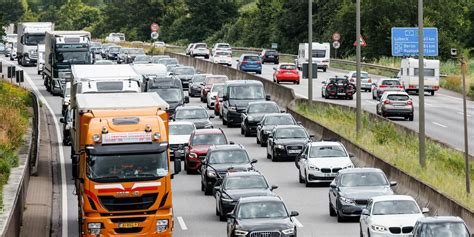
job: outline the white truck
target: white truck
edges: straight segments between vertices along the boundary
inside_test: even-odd
[[[330,43],[322,43],[312,42],[312,60],[313,64],[316,64],[318,69],[322,69],[325,73],[329,67],[330,63]],[[309,57],[309,43],[299,43],[298,55],[296,61],[297,66],[300,70],[303,68],[303,64],[307,64]]]
[[[45,36],[47,31],[52,31],[54,28],[54,24],[50,22],[24,22],[22,23],[18,23],[17,32],[17,55],[18,63],[24,66],[31,65],[35,65],[38,57],[37,48],[36,48],[38,44],[44,44]]]
[[[106,42],[115,43],[121,42],[125,41],[125,34],[123,33],[110,33],[106,38],[105,40]]]
[[[418,59],[410,58],[406,58],[401,60],[401,66],[399,74],[400,81],[402,85],[407,93],[412,92],[418,93],[419,87],[419,63]],[[431,93],[433,95],[439,90],[440,68],[440,64],[439,60],[430,60],[424,59],[424,90]]]
[[[37,67],[37,74],[40,76],[44,69],[45,59],[45,45],[43,44],[38,44],[37,47],[38,56]]]
[[[70,79],[71,71],[71,65],[78,64],[93,64],[93,57],[90,51],[90,43],[91,36],[90,32],[82,31],[50,31],[46,33],[45,46],[45,66],[43,71],[44,83],[48,91],[49,91],[54,95],[62,95],[63,93],[65,82]]]

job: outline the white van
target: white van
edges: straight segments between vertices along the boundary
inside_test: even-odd
[[[401,68],[399,74],[400,81],[406,92],[418,92],[419,88],[419,64],[418,59],[411,58],[407,58],[401,60]],[[424,87],[425,91],[429,92],[433,95],[439,90],[440,68],[440,64],[439,60],[430,60],[424,59]]]
[[[313,42],[312,45],[312,62],[317,65],[318,69],[322,69],[325,73],[326,72],[329,66],[330,62],[330,43],[317,43]],[[296,60],[296,64],[299,69],[301,70],[303,66],[301,65],[308,63],[309,53],[309,44],[307,43],[300,43],[299,46],[298,55]]]

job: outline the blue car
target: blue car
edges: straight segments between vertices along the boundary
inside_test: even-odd
[[[262,64],[261,59],[259,55],[253,54],[242,54],[238,61],[237,68],[239,70],[246,72],[254,72],[258,74],[262,74]]]

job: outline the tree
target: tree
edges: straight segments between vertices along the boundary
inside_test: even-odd
[[[69,0],[65,5],[59,6],[50,5],[39,18],[42,21],[50,21],[55,23],[55,29],[60,30],[81,30],[100,20],[100,9],[90,6],[86,5],[80,0]]]

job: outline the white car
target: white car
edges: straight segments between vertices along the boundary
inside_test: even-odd
[[[210,109],[214,109],[215,104],[217,96],[220,95],[222,95],[218,97],[222,97],[223,92],[224,88],[224,83],[217,83],[212,85],[211,89],[207,94],[207,107]]]
[[[368,203],[367,208],[362,210],[360,221],[360,235],[363,237],[367,236],[376,237],[388,236],[407,237],[412,236],[412,232],[415,224],[418,219],[424,217],[424,213],[430,212],[427,208],[420,209],[417,203],[411,196],[401,195],[386,195],[384,196],[379,196],[371,198]]]
[[[196,128],[193,122],[179,121],[181,122],[169,122],[169,135],[170,153],[172,158],[176,157],[175,156],[175,152],[177,152],[181,155],[179,156],[184,159],[185,149],[185,148],[188,144],[191,134]]]
[[[307,187],[312,183],[331,182],[336,176],[339,170],[355,167],[351,160],[353,155],[347,152],[346,148],[340,142],[334,142],[322,141],[320,142],[313,142],[306,144],[301,154],[296,158],[297,166],[299,170],[299,183],[305,183]]]
[[[360,73],[361,81],[361,90],[371,92],[372,86],[372,79],[369,74],[365,71],[361,71]],[[356,84],[357,80],[357,72],[355,71],[351,71],[346,75],[345,76],[351,83]]]
[[[232,49],[230,45],[231,44],[225,43],[218,43],[214,44],[214,45],[212,49],[212,54],[214,54],[218,51],[226,51],[232,53]]]
[[[200,56],[204,57],[205,59],[209,59],[210,53],[206,43],[196,43],[192,48],[190,53],[191,57],[195,57]]]
[[[190,43],[185,50],[186,55],[191,55],[191,51],[194,46],[194,43]]]
[[[212,61],[213,59],[213,63],[222,64],[229,66],[232,66],[232,53],[227,51],[217,51],[213,54]]]

